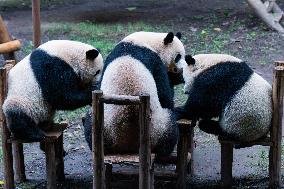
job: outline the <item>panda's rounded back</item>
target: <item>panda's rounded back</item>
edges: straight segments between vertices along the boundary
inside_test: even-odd
[[[151,133],[152,145],[155,146],[158,138],[159,138],[168,126],[171,121],[170,119],[171,113],[168,109],[164,109],[162,108],[158,98],[156,85],[153,77],[146,67],[137,60],[129,56],[123,56],[114,60],[106,69],[103,76],[101,84],[101,89],[105,95],[129,95],[150,94],[150,100],[151,118],[152,131]],[[105,129],[106,135],[110,136],[115,144],[115,148],[121,152],[125,151],[132,152],[137,152],[139,145],[138,137],[139,139],[138,116],[138,107],[132,106],[125,106],[105,105]]]
[[[272,115],[272,88],[270,84],[264,79],[256,73],[253,73],[249,80],[245,84],[234,96],[230,102],[226,106],[220,119],[220,125],[223,130],[231,135],[235,138],[243,142],[253,141],[263,136],[268,133],[271,125]]]

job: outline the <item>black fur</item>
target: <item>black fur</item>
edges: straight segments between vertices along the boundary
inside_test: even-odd
[[[173,88],[170,87],[170,83],[167,72],[167,68],[166,67],[158,55],[158,54],[149,49],[145,47],[142,47],[135,45],[132,43],[121,42],[116,46],[106,59],[104,66],[102,77],[103,79],[103,75],[106,69],[111,62],[117,58],[123,56],[129,55],[134,58],[140,61],[150,72],[153,76],[156,83],[159,100],[161,104],[162,107],[165,108],[173,109],[174,105],[173,97]]]
[[[82,82],[78,75],[76,74],[71,66],[61,59],[57,57],[51,56],[43,50],[37,49],[31,54],[30,60],[32,69],[35,75],[37,81],[42,91],[43,97],[54,109],[59,110],[70,110],[78,108],[86,105],[91,103],[92,98],[91,93],[91,83],[86,87],[82,86]]]
[[[180,32],[177,32],[175,36],[179,39],[181,39],[182,35]]]
[[[168,77],[170,82],[170,86],[173,90],[174,86],[174,85],[178,85],[182,83],[184,83],[184,81],[183,77],[182,72],[178,72],[174,73],[175,72],[168,72]]]
[[[164,39],[164,45],[168,45],[168,44],[173,42],[174,36],[175,35],[171,32],[170,31]]]
[[[213,66],[201,73],[195,78],[191,89],[188,93],[188,99],[186,103],[183,107],[177,108],[175,109],[177,114],[178,119],[185,118],[191,119],[194,118],[210,119],[214,117],[219,117],[226,106],[228,102],[230,102],[235,94],[239,91],[250,78],[253,73],[252,69],[244,62],[240,63],[232,62],[224,62]]]
[[[185,58],[186,63],[189,65],[194,65],[195,63],[195,59],[190,55],[186,55]]]
[[[23,112],[18,110],[11,110],[6,112],[6,118],[9,129],[13,134],[15,137],[20,139],[32,142],[37,142],[42,141],[45,137],[45,135],[41,129],[39,129],[35,122],[28,116]]]
[[[159,138],[157,144],[153,150],[155,154],[156,154],[159,156],[166,156],[170,154],[174,149],[174,148],[177,143],[177,141],[179,134],[178,128],[176,124],[176,120],[177,120],[174,113],[171,113],[171,117],[170,118],[171,122],[171,126],[169,126],[167,130],[163,133],[163,136],[159,136]]]
[[[92,50],[88,50],[86,53],[86,58],[90,60],[94,60],[99,54],[99,51],[95,49],[90,49]]]
[[[175,59],[175,63],[179,62],[181,58],[181,56],[182,55],[178,54]]]

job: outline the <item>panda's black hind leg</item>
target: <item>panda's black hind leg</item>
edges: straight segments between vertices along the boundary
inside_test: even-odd
[[[209,119],[203,119],[199,121],[198,125],[200,129],[201,130],[207,133],[216,135],[221,136],[225,135],[224,134],[224,132],[222,130],[218,121],[216,121]]]
[[[42,141],[45,137],[45,135],[43,131],[37,127],[36,123],[28,116],[25,113],[21,112],[12,111],[8,111],[7,113],[6,111],[6,118],[8,127],[11,132],[12,132],[13,136],[19,139],[28,141],[29,142],[38,142]]]

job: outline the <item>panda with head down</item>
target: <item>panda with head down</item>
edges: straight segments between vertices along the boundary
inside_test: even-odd
[[[174,107],[174,96],[173,85],[183,81],[183,78],[178,77],[173,73],[169,73],[168,69],[177,71],[174,65],[178,62],[185,62],[184,58],[185,54],[184,46],[180,40],[181,35],[177,32],[176,36],[172,33],[136,32],[126,37],[120,41],[106,59],[104,66],[100,89],[102,90],[105,95],[138,95],[142,93],[150,95],[150,111],[151,116],[150,123],[152,152],[158,155],[169,155],[172,151],[177,142],[178,132],[175,122],[175,117],[172,111]],[[136,106],[119,106],[106,104],[104,111],[104,127],[105,153],[138,153],[139,149],[139,138],[138,111]],[[92,120],[90,111],[86,117],[84,125],[85,129],[85,137],[91,149],[91,142],[92,144],[91,131]],[[174,80],[170,82],[169,78]]]
[[[192,119],[200,119],[199,124],[200,129],[206,132],[228,137],[232,138],[241,142],[247,142],[256,140],[266,135],[270,128],[272,113],[272,89],[269,83],[252,70],[244,61],[232,56],[224,54],[200,54],[192,57],[188,55],[186,57],[187,64],[180,65],[183,69],[183,75],[185,82],[184,92],[188,94],[188,98],[184,106],[175,109],[179,119],[183,118]],[[218,121],[212,120],[212,118],[218,118]]]
[[[51,121],[56,110],[72,110],[91,103],[92,98],[91,93],[93,85],[99,81],[103,64],[103,60],[101,55],[97,49],[92,46],[80,42],[65,40],[53,40],[41,45],[11,69],[8,76],[8,93],[3,105],[3,110],[7,121],[8,127],[15,137],[30,141],[40,141],[44,139],[45,135],[44,131]]]

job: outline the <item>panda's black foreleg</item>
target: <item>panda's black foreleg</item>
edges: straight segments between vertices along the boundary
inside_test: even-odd
[[[27,115],[25,113],[17,111],[8,111],[6,112],[6,116],[7,124],[9,129],[16,138],[24,140],[31,142],[38,142],[42,141],[45,137],[45,135],[43,131],[37,127],[36,123]]]
[[[54,104],[55,109],[60,110],[72,110],[88,105],[90,105],[92,101],[92,94],[91,90],[84,90],[82,91],[78,90],[74,90],[71,92],[66,91],[66,94],[63,95],[65,95],[64,100],[61,100],[55,103]]]
[[[219,122],[220,121],[216,121],[209,119],[201,119],[198,123],[198,125],[200,129],[201,130],[207,133],[216,135],[220,136],[225,134],[224,133],[221,128]]]

